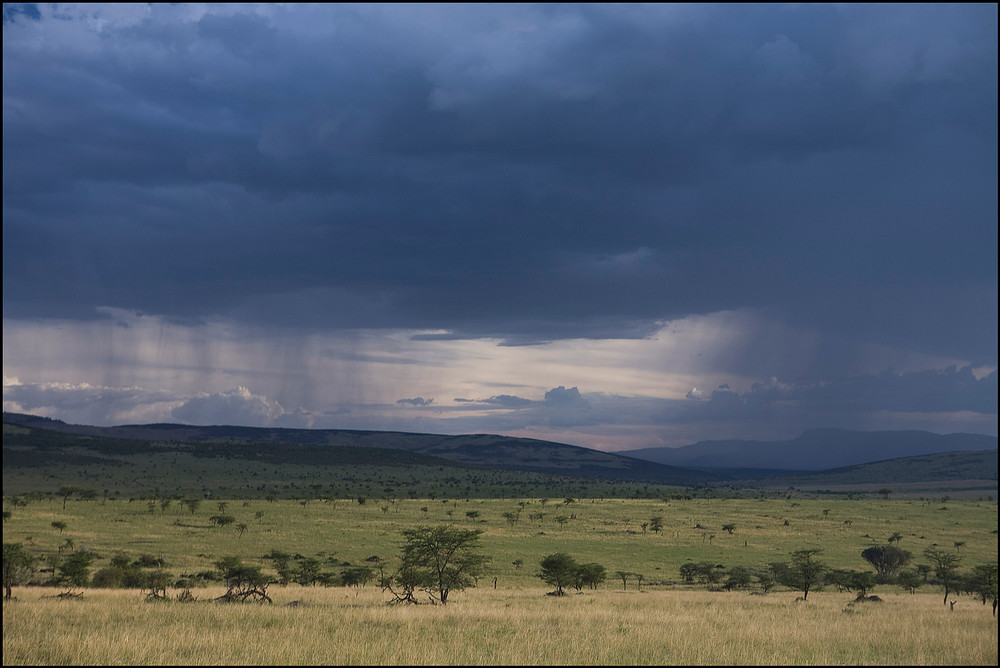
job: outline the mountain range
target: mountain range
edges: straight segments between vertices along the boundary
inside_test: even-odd
[[[774,469],[808,471],[818,471],[899,458],[947,452],[997,450],[998,437],[970,433],[939,434],[923,431],[854,431],[839,429],[812,429],[793,439],[772,441],[750,440],[711,440],[676,448],[664,447],[648,448],[619,451],[618,454],[667,465],[701,469]]]

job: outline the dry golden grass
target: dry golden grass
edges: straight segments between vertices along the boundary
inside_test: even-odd
[[[997,623],[988,608],[964,597],[951,610],[937,593],[885,594],[883,602],[853,603],[850,594],[811,592],[808,602],[796,602],[793,591],[760,596],[700,591],[619,591],[609,588],[558,598],[546,596],[544,588],[473,589],[456,594],[449,606],[391,606],[379,588],[272,588],[275,605],[222,604],[209,601],[222,590],[200,589],[196,603],[149,603],[136,591],[88,590],[81,599],[59,600],[52,589],[17,589],[15,601],[3,604],[3,665],[7,665],[591,665],[997,665]]]

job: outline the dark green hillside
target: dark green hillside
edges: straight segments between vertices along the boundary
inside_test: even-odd
[[[120,439],[197,443],[201,447],[214,446],[280,444],[312,447],[307,452],[320,452],[327,446],[389,449],[439,457],[452,462],[511,471],[525,471],[582,478],[676,485],[701,485],[721,481],[721,477],[714,474],[659,464],[592,449],[540,440],[479,434],[457,436],[413,433],[351,430],[262,428],[230,426],[195,426],[172,424],[131,425],[112,427],[69,425],[59,421],[27,415],[4,413],[4,423],[115,440]],[[388,459],[393,462],[400,455],[394,455]]]
[[[26,427],[5,422],[3,426],[3,493],[7,497],[33,493],[55,493],[60,487],[71,486],[90,489],[104,495],[146,498],[211,494],[217,498],[241,497],[318,498],[443,498],[566,497],[571,496],[654,497],[677,493],[677,487],[625,481],[620,477],[598,479],[486,467],[407,450],[373,447],[312,445],[260,441],[192,442],[115,438]]]
[[[874,484],[917,483],[954,480],[998,480],[998,451],[971,451],[949,452],[894,459],[806,474],[801,474],[782,479],[811,485],[828,484]]]

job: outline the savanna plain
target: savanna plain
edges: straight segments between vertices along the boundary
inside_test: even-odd
[[[653,498],[357,499],[203,499],[193,504],[161,499],[84,499],[51,495],[16,504],[5,498],[4,543],[18,542],[40,559],[33,586],[16,586],[3,612],[3,663],[11,665],[997,665],[997,622],[989,604],[954,587],[947,599],[933,571],[913,589],[879,583],[860,600],[856,592],[829,584],[804,592],[782,585],[724,587],[724,583],[682,578],[684,565],[707,564],[722,574],[738,567],[760,571],[805,549],[829,570],[865,571],[871,568],[860,552],[889,542],[910,552],[917,567],[928,548],[953,555],[960,570],[997,562],[997,502],[993,499],[896,499],[873,495],[837,498],[791,492],[750,498],[700,497],[681,493]],[[335,575],[358,569],[391,570],[404,547],[404,530],[439,526],[478,531],[477,548],[489,561],[472,586],[451,592],[447,604],[400,604],[378,585],[378,576],[347,587]],[[84,550],[94,555],[90,576],[115,563],[151,563],[167,575],[162,598],[140,588],[49,585],[64,555]],[[237,557],[276,581],[266,589],[272,603],[222,603],[217,600],[227,589],[210,574],[227,557]],[[565,596],[550,596],[553,586],[539,577],[541,561],[556,553],[604,566],[608,577],[596,586],[567,587]],[[280,584],[279,553],[322,574],[310,585]]]

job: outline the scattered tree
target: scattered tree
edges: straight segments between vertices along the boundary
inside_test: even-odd
[[[586,563],[580,565],[577,569],[574,579],[574,588],[581,592],[584,587],[595,589],[607,579],[607,574],[606,569],[603,565],[596,563]]]
[[[981,598],[983,605],[991,601],[993,614],[995,617],[998,601],[998,566],[997,562],[974,566],[972,572],[966,580],[966,589],[969,593]]]
[[[272,603],[272,599],[267,595],[267,589],[270,584],[270,579],[262,574],[259,567],[245,565],[239,557],[232,556],[218,560],[215,564],[227,586],[227,592],[215,600],[227,602],[240,602],[251,601]]]
[[[807,600],[809,591],[820,589],[829,568],[824,563],[815,559],[815,556],[822,551],[816,548],[793,551],[791,564],[777,565],[776,574],[778,581],[782,584],[803,591],[803,599]]]
[[[360,587],[364,586],[374,578],[375,572],[370,566],[359,566],[357,567],[352,567],[344,571],[341,575],[341,582],[343,586],[349,586]]]
[[[564,595],[564,588],[572,585],[579,567],[574,558],[565,553],[553,553],[542,559],[538,576],[547,584],[556,587],[554,594],[558,596]]]
[[[903,570],[896,576],[895,581],[897,585],[913,594],[923,583],[923,579],[917,570]]]
[[[945,552],[933,546],[925,549],[924,554],[931,562],[936,576],[944,588],[944,602],[946,605],[952,586],[957,578],[957,571],[961,558],[957,553]]]
[[[51,526],[59,531],[60,535],[67,527],[66,522],[60,521],[51,521]]]
[[[26,551],[21,543],[3,543],[3,572],[4,600],[12,600],[12,587],[22,584],[29,579],[34,572],[36,562],[35,558]]]
[[[889,583],[897,574],[901,568],[909,563],[912,556],[910,552],[891,544],[886,546],[874,546],[867,548],[861,552],[861,556],[876,569],[878,583]]]
[[[95,558],[94,554],[85,550],[82,550],[72,553],[62,560],[58,568],[60,576],[60,582],[73,586],[86,587],[90,581],[89,568]]]
[[[489,561],[488,557],[481,554],[478,541],[482,530],[469,530],[447,526],[423,526],[401,532],[406,540],[401,557],[401,566],[395,575],[383,580],[383,586],[396,596],[397,601],[415,602],[414,589],[421,589],[427,593],[431,600],[445,605],[451,592],[473,586]]]

